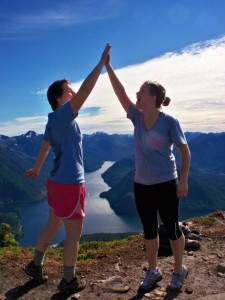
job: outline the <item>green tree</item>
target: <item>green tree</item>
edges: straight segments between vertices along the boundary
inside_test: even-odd
[[[15,239],[14,235],[11,232],[10,234],[11,227],[10,225],[5,223],[1,223],[0,228],[0,247],[18,247],[18,244],[16,240]]]

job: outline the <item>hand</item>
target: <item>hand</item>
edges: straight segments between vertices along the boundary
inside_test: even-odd
[[[179,182],[177,186],[177,196],[178,198],[182,197],[186,197],[188,193],[188,187],[187,183]]]
[[[31,169],[30,169],[26,171],[25,172],[24,174],[26,177],[30,177],[32,179],[36,179],[38,177],[39,173],[38,171],[33,168]]]
[[[107,61],[109,61],[110,50],[111,46],[108,42],[102,54],[101,58],[101,62],[104,64],[106,64]]]
[[[110,54],[109,54],[105,63],[105,67],[109,66],[110,64]]]

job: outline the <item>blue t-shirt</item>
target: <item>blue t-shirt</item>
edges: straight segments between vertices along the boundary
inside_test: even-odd
[[[177,171],[175,159],[173,152],[173,144],[177,145],[186,144],[186,139],[178,121],[171,116],[161,112],[158,118],[151,129],[146,129],[144,122],[144,114],[131,103],[126,117],[130,119],[134,125],[135,162],[135,182],[147,185],[155,184],[165,182],[177,178]]]
[[[72,110],[69,101],[62,106],[53,112],[48,114],[48,120],[45,131],[44,135],[44,139],[49,142],[52,147],[54,152],[54,156],[53,167],[50,173],[50,179],[56,182],[67,184],[75,184],[84,182],[83,150],[82,149],[82,136],[78,125],[75,119],[78,115],[78,113],[74,114]]]

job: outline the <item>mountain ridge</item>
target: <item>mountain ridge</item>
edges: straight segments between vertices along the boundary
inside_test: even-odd
[[[8,137],[4,135],[0,135],[0,161],[2,167],[0,173],[0,204],[4,202],[13,203],[19,201],[27,202],[34,201],[38,201],[46,197],[45,188],[45,181],[48,175],[53,157],[52,151],[48,156],[40,174],[36,182],[25,179],[23,173],[27,168],[31,168],[34,164],[43,136],[42,134],[38,134],[33,131],[29,131],[19,136]],[[120,170],[115,172],[115,166],[111,167],[115,179],[120,177],[132,169],[134,164],[133,159],[134,152],[133,147],[133,135],[125,134],[117,134],[109,135],[103,132],[97,132],[90,135],[83,134],[83,140],[84,156],[85,172],[91,172],[100,168],[105,161],[115,161],[117,166],[119,161]],[[192,169],[198,170],[199,176],[204,177],[204,173],[211,172],[216,178],[216,175],[223,177],[225,173],[225,160],[223,152],[225,148],[225,133],[213,133],[187,132],[186,135],[192,155],[191,164]],[[103,174],[103,178],[112,188],[112,182],[106,178],[108,177]],[[121,159],[128,159],[125,167]],[[17,191],[16,192],[13,199],[13,190]],[[178,157],[176,150],[174,150],[175,156]],[[220,180],[216,180],[219,186]],[[222,182],[219,187],[222,188]]]
[[[136,216],[137,214],[134,202],[133,189],[134,163],[134,146],[133,135],[114,134],[110,135],[103,132],[99,132],[89,135],[83,134],[83,140],[85,172],[91,172],[100,168],[105,161],[116,161],[102,176],[104,180],[110,187],[108,191],[101,194],[101,197],[106,198],[117,215],[122,215]],[[54,154],[50,153],[44,164],[39,177],[35,181],[27,179],[24,175],[24,171],[34,165],[35,159],[41,143],[43,136],[29,130],[26,134],[20,136],[8,137],[0,134],[0,205],[2,213],[0,213],[0,222],[4,222],[6,216],[5,215],[6,204],[12,204],[16,210],[14,219],[17,219],[18,212],[17,207],[22,203],[40,201],[46,198],[45,182],[51,167],[51,162]],[[225,158],[223,154],[225,147],[225,132],[208,134],[197,132],[187,132],[186,135],[188,141],[192,156],[189,185],[189,198],[181,200],[181,211],[189,213],[193,216],[203,213],[208,213],[217,209],[225,209]],[[178,153],[174,150],[175,157],[178,159]]]

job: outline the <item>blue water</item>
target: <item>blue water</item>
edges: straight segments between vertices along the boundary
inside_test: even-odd
[[[115,214],[115,212],[111,209],[107,200],[99,197],[100,193],[109,189],[109,187],[103,180],[101,176],[113,163],[111,162],[105,162],[100,170],[86,174],[86,182],[85,184],[87,192],[86,205],[86,216],[84,221],[83,234],[102,233],[137,232],[142,231],[141,223],[138,217],[121,217]],[[48,218],[48,208],[47,201],[42,201],[42,202],[31,204],[21,207],[21,216],[24,229],[24,236],[19,240],[19,244],[24,247],[35,246],[38,235]],[[64,240],[65,236],[65,231],[63,225],[54,238],[52,244],[58,243]],[[180,211],[180,220],[184,220],[197,215],[190,215],[190,211],[188,214],[182,209]],[[183,201],[188,201],[188,199],[184,199]],[[199,211],[199,215],[203,215]],[[210,211],[204,214],[211,213]]]
[[[86,182],[85,184],[87,192],[86,207],[86,216],[84,221],[83,234],[99,233],[103,232],[107,233],[128,232],[138,232],[142,230],[141,224],[139,218],[129,217],[120,217],[116,215],[109,205],[107,200],[99,197],[100,193],[109,189],[109,187],[103,180],[101,176],[113,163],[111,162],[105,162],[100,170],[86,174]],[[38,235],[45,223],[48,217],[48,208],[47,201],[43,201],[41,202],[27,205],[21,209],[21,216],[24,227],[24,235],[19,241],[20,245],[24,247],[35,245]],[[58,243],[64,240],[65,236],[65,231],[63,225],[56,235],[52,242],[52,244]]]

